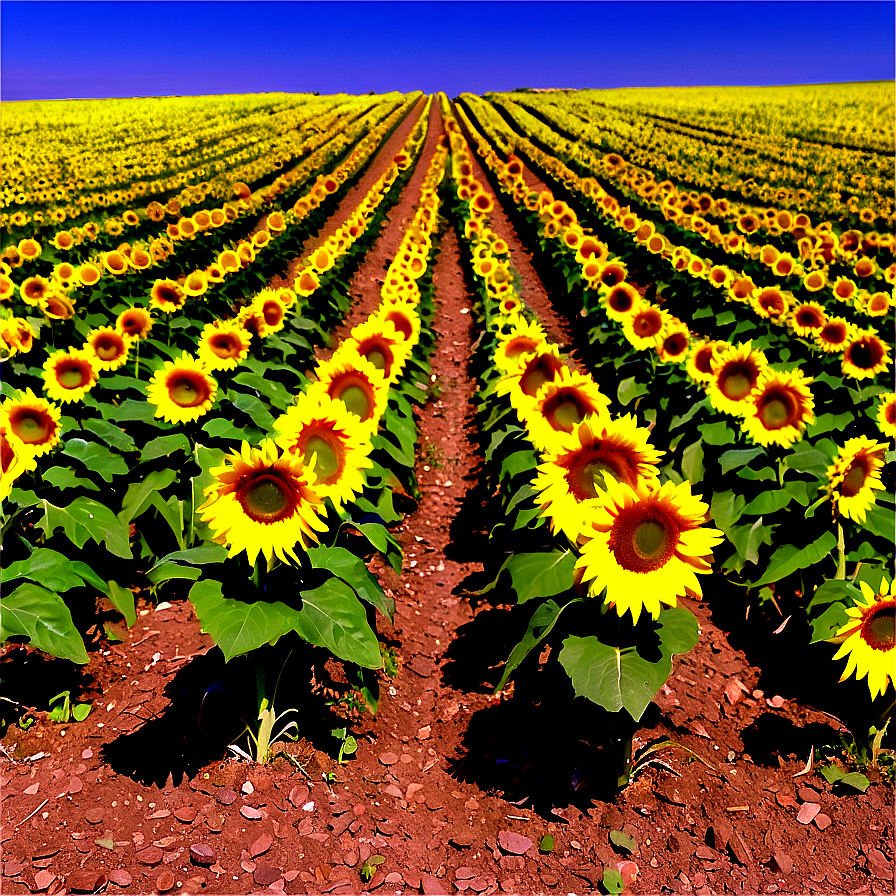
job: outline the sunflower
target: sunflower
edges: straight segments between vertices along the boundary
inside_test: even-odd
[[[536,394],[534,404],[525,410],[525,423],[531,440],[539,450],[544,450],[554,443],[558,433],[569,433],[585,419],[593,416],[602,419],[608,419],[609,400],[603,394],[590,376],[561,367],[552,381],[545,383]]]
[[[367,431],[376,430],[388,399],[388,389],[381,372],[353,349],[349,344],[336,351],[329,361],[320,365],[317,371],[318,381],[309,388],[308,393],[325,392],[331,399],[342,401],[347,410],[359,418]]]
[[[44,455],[59,443],[61,430],[60,419],[61,413],[59,408],[44,398],[34,394],[31,389],[20,390],[18,398],[8,397],[0,407],[0,419],[9,432],[37,457]]]
[[[758,315],[775,323],[779,323],[786,314],[789,308],[789,299],[786,293],[776,287],[767,287],[753,293],[750,299],[750,304]]]
[[[185,279],[182,287],[182,291],[186,296],[193,297],[201,296],[207,292],[209,283],[206,275],[203,271],[197,270],[189,274]]]
[[[153,320],[148,310],[137,307],[132,307],[121,313],[116,320],[116,330],[134,340],[146,338],[152,328]]]
[[[832,290],[835,297],[840,301],[850,303],[855,297],[858,288],[855,282],[845,277],[839,277],[833,282]]]
[[[499,395],[508,395],[513,407],[521,414],[534,404],[538,391],[547,383],[553,381],[565,367],[559,356],[559,349],[556,344],[544,343],[537,353],[523,357],[518,367],[510,370],[499,379],[496,385],[496,390]]]
[[[629,282],[621,281],[615,285],[603,288],[600,303],[609,318],[622,323],[640,310],[644,304],[640,294]]]
[[[814,337],[815,344],[824,352],[831,353],[842,351],[855,331],[854,326],[844,318],[836,317],[830,317],[821,329],[815,332]]]
[[[313,485],[315,475],[307,470],[300,459],[286,452],[282,457],[273,441],[267,440],[256,448],[250,448],[246,441],[242,443],[240,452],[232,451],[223,464],[210,470],[214,480],[203,492],[207,500],[198,510],[203,521],[208,522],[215,534],[215,540],[228,545],[230,558],[245,550],[253,566],[261,552],[269,563],[275,556],[285,562],[300,562],[294,551],[297,544],[306,550],[319,540],[316,531],[325,531],[326,525],[320,518],[321,504],[318,492]]]
[[[575,568],[581,569],[582,582],[590,582],[589,594],[596,597],[606,588],[605,603],[614,607],[620,617],[628,610],[636,624],[643,609],[657,619],[663,604],[676,607],[677,597],[689,590],[699,596],[703,594],[695,574],[709,573],[712,548],[724,538],[720,531],[702,526],[709,507],[692,494],[689,482],[659,484],[655,481],[639,482],[636,487],[608,478],[605,482],[607,495],[603,503],[595,508],[589,523],[582,532],[584,542]]]
[[[890,438],[896,438],[896,394],[890,392],[880,394],[876,418],[880,429],[882,433]]]
[[[841,367],[844,374],[857,379],[870,378],[887,369],[890,361],[889,346],[879,338],[873,330],[858,331],[852,338],[848,340],[844,349]]]
[[[789,327],[797,336],[810,337],[820,332],[827,322],[826,310],[817,302],[802,302],[793,309],[788,316],[787,321]]]
[[[128,260],[123,253],[116,250],[102,254],[102,262],[105,269],[114,275],[117,276],[127,272],[129,268]]]
[[[750,395],[749,403],[743,414],[742,429],[758,444],[765,446],[776,444],[787,448],[802,437],[802,432],[807,424],[814,422],[814,401],[809,386],[813,378],[806,377],[798,370],[783,372],[768,368],[762,372],[756,385]]]
[[[625,265],[620,262],[610,262],[603,266],[599,276],[601,285],[610,288],[622,282],[626,279],[628,273]]]
[[[75,401],[80,401],[95,384],[97,380],[96,362],[94,354],[83,349],[71,349],[65,350],[60,349],[52,353],[43,366],[44,391],[51,399],[65,403]]]
[[[186,301],[186,296],[179,285],[175,281],[168,279],[159,279],[154,282],[150,292],[150,305],[166,313],[172,313],[181,309]]]
[[[210,410],[215,400],[217,392],[217,382],[207,374],[205,365],[184,353],[179,360],[165,362],[163,367],[155,372],[146,388],[147,401],[156,406],[155,416],[173,423],[189,422],[198,419]]]
[[[679,321],[675,321],[663,330],[657,346],[657,351],[660,361],[664,363],[682,363],[686,360],[690,346],[690,333],[686,325]]]
[[[706,385],[713,381],[712,364],[714,358],[730,346],[724,341],[705,339],[697,342],[692,345],[688,354],[686,365],[687,372],[691,379],[700,384]]]
[[[53,284],[48,280],[41,276],[32,276],[23,281],[19,289],[20,298],[27,304],[36,307],[42,305],[53,290]]]
[[[25,261],[32,261],[38,258],[41,254],[42,248],[39,242],[32,238],[26,238],[19,242],[17,248],[21,258]]]
[[[827,471],[827,492],[832,498],[840,514],[860,523],[864,522],[867,511],[875,502],[874,491],[884,489],[881,477],[881,471],[885,464],[886,444],[874,441],[865,437],[856,437],[848,440],[840,450],[837,460]]]
[[[543,328],[537,321],[530,322],[520,316],[507,334],[499,337],[498,345],[493,356],[493,365],[505,373],[519,369],[526,357],[540,350],[545,344],[545,336]]]
[[[0,420],[0,478],[0,501],[6,500],[9,496],[15,481],[22,473],[36,468],[37,464],[35,451],[30,447],[24,444],[9,428],[6,420]]]
[[[886,315],[890,308],[892,301],[891,297],[886,292],[876,292],[870,295],[865,303],[865,313],[873,317],[878,317]]]
[[[354,349],[378,370],[382,372],[385,381],[390,384],[397,379],[411,354],[411,348],[391,323],[388,323],[373,317],[352,329],[351,337],[354,341]]]
[[[54,292],[49,295],[41,306],[42,311],[46,317],[52,320],[66,320],[71,318],[75,315],[74,304],[69,297],[61,293]]]
[[[23,318],[14,317],[3,319],[0,323],[0,337],[11,355],[18,353],[29,353],[33,345],[34,333],[29,322]]]
[[[872,700],[883,694],[891,683],[896,641],[896,586],[896,580],[889,585],[883,576],[876,594],[864,581],[859,583],[865,603],[859,601],[845,612],[852,618],[828,640],[842,645],[832,659],[837,660],[847,657],[847,665],[840,679],[842,681],[854,674],[858,681],[866,676]]]
[[[321,499],[329,498],[337,509],[361,492],[365,483],[362,470],[372,466],[369,456],[371,449],[367,429],[360,424],[357,417],[348,411],[343,402],[330,398],[324,391],[313,394],[302,394],[295,405],[275,421],[276,442],[285,452],[301,459],[306,467],[315,473],[315,488]]]
[[[637,308],[633,314],[627,316],[623,322],[623,334],[630,344],[638,350],[651,349],[656,347],[662,331],[668,322],[668,313],[651,304],[645,304]]]
[[[758,287],[750,277],[741,277],[733,282],[727,289],[727,294],[730,300],[742,303],[748,303]]]
[[[636,488],[639,483],[657,480],[658,472],[656,465],[662,454],[648,445],[649,433],[644,427],[638,427],[633,416],[629,415],[612,421],[592,419],[582,421],[568,434],[560,434],[544,457],[532,485],[536,493],[535,502],[541,508],[541,516],[548,518],[552,534],[562,531],[574,544],[594,511],[602,503],[607,476]]]
[[[383,321],[391,324],[408,345],[415,346],[419,340],[421,325],[420,319],[414,305],[409,303],[397,302],[388,302],[378,310],[377,315]]]
[[[114,328],[106,326],[97,328],[88,333],[83,348],[94,355],[94,366],[99,370],[111,371],[116,370],[127,362],[131,338],[122,334]]]
[[[298,294],[304,297],[307,297],[314,293],[320,285],[320,280],[316,272],[307,267],[297,279],[293,287]]]
[[[712,379],[708,384],[708,393],[713,407],[722,412],[737,415],[745,413],[749,408],[751,395],[756,388],[761,374],[767,368],[768,363],[762,350],[754,350],[749,342],[729,347],[712,359]]]
[[[247,357],[252,335],[236,321],[217,321],[205,325],[200,336],[197,357],[209,371],[226,370],[234,368]]]
[[[64,251],[70,249],[74,244],[75,240],[71,232],[63,230],[56,233],[52,241],[53,246],[58,249]]]

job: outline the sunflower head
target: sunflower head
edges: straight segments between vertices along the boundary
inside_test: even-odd
[[[60,349],[51,354],[43,366],[44,389],[49,398],[63,403],[80,401],[95,384],[97,380],[97,368],[94,354],[83,349],[71,349],[65,350]]]
[[[130,337],[123,335],[116,329],[108,326],[97,328],[88,333],[84,348],[95,356],[94,364],[100,370],[112,371],[121,367],[128,360]]]
[[[662,331],[668,322],[668,313],[651,304],[643,304],[632,314],[627,316],[623,321],[623,334],[632,346],[638,350],[651,349],[656,347]]]
[[[754,389],[751,393],[749,406],[745,409],[742,427],[755,442],[764,446],[776,444],[786,448],[802,437],[802,432],[808,424],[814,422],[814,402],[809,386],[813,379],[804,376],[799,370],[788,372],[777,371],[767,368],[762,372]]]
[[[864,437],[850,438],[841,449],[835,463],[827,469],[827,491],[835,505],[838,513],[860,523],[865,521],[867,511],[876,501],[875,491],[884,488],[880,474],[885,464],[886,445]]]
[[[686,367],[689,376],[696,382],[707,386],[713,379],[712,367],[713,359],[728,347],[728,343],[722,341],[704,339],[692,344],[687,358]]]
[[[610,287],[606,287],[601,298],[601,303],[610,319],[622,322],[639,311],[644,304],[641,296],[633,285],[623,280]]]
[[[892,392],[887,392],[880,395],[876,417],[880,429],[883,434],[892,439],[896,437],[896,395]]]
[[[236,321],[218,321],[206,324],[200,336],[197,356],[209,371],[232,369],[245,359],[249,351],[252,335]]]
[[[847,657],[847,664],[841,677],[841,682],[854,674],[858,681],[867,676],[867,682],[872,700],[883,694],[892,683],[894,658],[896,654],[896,588],[883,577],[876,592],[864,582],[860,583],[863,598],[846,611],[850,619],[830,640],[841,645],[833,659],[838,660]]]
[[[348,345],[337,353],[327,362],[318,367],[318,382],[311,389],[324,392],[332,399],[342,402],[348,412],[356,416],[368,431],[376,429],[388,398],[388,387],[380,371]]]
[[[400,374],[410,355],[410,347],[391,323],[373,317],[352,329],[352,337],[355,341],[355,350],[374,367],[381,372],[387,382],[393,382]]]
[[[17,439],[35,458],[44,455],[59,443],[61,430],[60,419],[61,413],[59,408],[42,397],[36,396],[29,388],[20,392],[18,398],[11,397],[6,399],[0,407],[0,420],[11,438]]]
[[[494,364],[500,371],[509,372],[518,369],[526,358],[546,347],[544,331],[540,324],[536,322],[530,322],[519,316],[512,327],[505,335],[500,337],[493,359]]]
[[[145,338],[151,330],[153,321],[148,310],[137,307],[132,307],[121,313],[116,320],[116,328],[118,332],[129,337],[134,340]]]
[[[232,452],[221,466],[212,469],[213,482],[205,490],[206,502],[197,510],[216,534],[216,539],[228,546],[231,558],[245,550],[252,565],[261,552],[270,563],[275,556],[284,562],[299,561],[294,548],[307,549],[318,541],[317,533],[327,528],[320,518],[321,502],[314,485],[314,474],[308,471],[298,457],[287,453],[281,456],[274,442],[267,441],[257,448],[251,448],[243,441],[240,453]]]
[[[827,321],[825,309],[818,302],[802,302],[791,311],[788,317],[788,325],[797,336],[809,337],[821,331]]]
[[[172,313],[181,309],[186,301],[186,295],[179,285],[174,281],[169,279],[160,279],[155,281],[150,292],[150,306],[166,313]]]
[[[608,419],[609,400],[603,394],[590,376],[572,371],[565,367],[561,367],[552,381],[545,383],[537,392],[534,403],[525,415],[525,421],[531,438],[536,447],[543,450],[553,443],[559,433],[569,433],[586,418]]]
[[[709,507],[691,494],[690,483],[658,485],[656,481],[641,483],[635,488],[608,478],[606,499],[594,512],[582,535],[585,540],[576,566],[584,582],[591,581],[588,592],[596,597],[606,588],[605,603],[614,607],[620,616],[629,611],[635,624],[644,609],[656,620],[663,605],[676,606],[678,597],[690,591],[697,595],[703,594],[696,575],[711,572],[711,549],[724,538],[720,531],[702,527]]]
[[[752,393],[756,388],[762,373],[769,365],[762,350],[753,350],[750,342],[736,346],[731,346],[712,359],[712,380],[709,384],[708,392],[711,402],[716,409],[723,412],[738,415],[747,411]]]
[[[888,368],[890,361],[889,346],[884,342],[872,331],[860,331],[847,341],[843,352],[842,369],[845,375],[859,379],[871,378]]]
[[[155,416],[173,423],[189,422],[198,419],[210,410],[215,400],[217,392],[217,382],[207,374],[205,365],[184,353],[179,360],[167,361],[162,368],[156,371],[146,388],[147,400],[156,406]]]
[[[544,344],[541,350],[534,354],[525,356],[519,366],[502,377],[496,388],[499,394],[509,394],[512,405],[519,410],[529,407],[533,403],[538,392],[545,384],[554,380],[565,366],[559,356],[559,348],[554,344]]]
[[[829,317],[824,325],[814,333],[814,342],[823,352],[832,353],[842,351],[855,331],[854,326],[844,318],[836,317]]]
[[[690,346],[690,334],[687,326],[677,320],[664,330],[657,346],[657,352],[662,363],[685,363]]]

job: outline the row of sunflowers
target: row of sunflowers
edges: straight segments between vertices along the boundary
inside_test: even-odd
[[[880,350],[874,363],[851,363],[851,352],[837,365],[808,376],[792,363],[801,357],[781,344],[771,359],[757,344],[761,330],[751,342],[732,343],[713,333],[699,337],[690,328],[725,322],[689,284],[678,305],[691,319],[682,322],[661,306],[669,301],[666,287],[649,302],[642,282],[657,275],[646,246],[639,255],[628,250],[625,227],[601,230],[601,239],[580,224],[575,209],[546,190],[537,193],[527,186],[524,163],[510,154],[503,162],[464,111],[458,112],[500,188],[517,207],[519,226],[539,244],[544,263],[554,270],[557,304],[573,317],[589,320],[587,359],[595,376],[620,410],[631,405],[650,427],[655,443],[669,446],[671,458],[660,473],[672,482],[688,480],[711,490],[710,515],[733,552],[719,564],[729,577],[762,600],[801,613],[810,620],[812,641],[822,641],[843,630],[866,588],[874,589],[861,618],[887,619],[893,604],[882,575],[892,563],[893,495],[885,489],[887,465],[892,465],[896,398],[873,378],[888,365],[889,347],[873,333],[864,335]],[[858,655],[860,675],[868,674],[872,698],[882,694],[890,680],[878,658],[892,656],[885,641]],[[839,444],[827,435],[845,430],[852,436]],[[861,357],[865,345],[850,343]]]
[[[828,85],[823,117],[794,114],[793,95],[812,88],[785,88],[751,89],[741,96],[740,116],[760,118],[747,136],[729,104],[736,94],[726,92],[723,109],[703,91],[658,91],[667,107],[663,112],[650,104],[650,91],[600,92],[490,95],[503,103],[507,98],[561,128],[572,140],[565,147],[572,156],[589,144],[601,152],[615,151],[665,177],[726,196],[736,202],[777,203],[824,218],[846,214],[852,224],[863,222],[884,228],[884,222],[892,221],[894,207],[889,184],[893,181],[892,118],[886,113],[890,100],[887,84],[864,85],[860,97],[854,94],[855,85]],[[847,101],[846,94],[853,94],[849,102],[865,107],[868,133],[848,139],[847,132],[829,129],[828,111]],[[763,95],[773,98],[769,115],[760,113]],[[680,119],[668,114],[677,103]]]
[[[0,224],[15,235],[27,227],[34,233],[67,221],[80,225],[95,212],[103,215],[111,227],[134,227],[133,215],[145,220],[172,198],[184,206],[207,196],[226,200],[232,182],[275,176],[275,172],[323,144],[360,116],[389,114],[406,99],[396,94],[385,97],[339,97],[269,96],[173,98],[118,101],[69,101],[49,107],[39,103],[16,103],[4,108],[5,168]],[[132,147],[141,146],[139,168],[134,164]],[[145,211],[132,205],[137,202],[147,203]],[[122,129],[128,133],[127,142],[120,139]]]

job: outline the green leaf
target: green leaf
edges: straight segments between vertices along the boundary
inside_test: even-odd
[[[723,420],[715,422],[704,424],[698,428],[706,444],[717,446],[726,445],[736,441],[737,437]]]
[[[738,316],[733,312],[728,310],[722,312],[716,316],[716,322],[718,325],[723,326],[736,321]]]
[[[758,549],[763,544],[771,544],[771,538],[774,527],[762,525],[762,517],[758,517],[754,523],[735,526],[726,534],[736,550],[736,554],[725,563],[723,568],[741,570],[745,562],[758,563]]]
[[[170,561],[187,563],[197,565],[221,563],[227,559],[228,549],[222,545],[212,544],[205,544],[196,547],[172,552],[159,559],[159,563]]]
[[[873,534],[886,539],[892,542],[894,533],[896,529],[896,515],[892,508],[886,508],[876,504],[867,511],[864,523],[860,524],[863,528]]]
[[[484,454],[484,458],[487,462],[491,460],[495,452],[502,444],[506,439],[515,437],[524,431],[520,427],[515,425],[511,425],[503,429],[492,432],[489,444],[485,450]]]
[[[98,473],[106,482],[111,482],[114,477],[127,474],[129,468],[127,463],[121,456],[94,442],[88,442],[79,438],[72,438],[65,441],[65,446],[60,453],[78,460],[84,464],[92,471]]]
[[[662,611],[659,618],[660,658],[656,661],[644,659],[633,645],[621,648],[603,643],[593,636],[583,638],[571,636],[565,640],[559,659],[572,681],[577,696],[583,696],[613,712],[625,708],[637,722],[657,692],[671,673],[671,655],[691,649],[697,643],[698,629],[696,618],[682,606]]]
[[[857,772],[853,772],[844,775],[837,783],[848,786],[863,793],[866,792],[870,784],[870,780],[863,774]]]
[[[140,459],[141,463],[150,461],[160,457],[168,456],[180,451],[190,452],[190,442],[183,433],[172,433],[157,437],[146,443],[141,452]]]
[[[353,588],[360,598],[378,610],[392,622],[395,610],[395,600],[387,597],[376,578],[371,574],[363,560],[345,548],[320,546],[306,551],[313,568],[328,570],[335,576]]]
[[[807,437],[813,439],[817,436],[829,432],[841,433],[846,431],[847,426],[854,421],[855,415],[850,411],[840,414],[836,414],[828,413],[819,415],[816,419],[815,423],[807,426],[806,433]]]
[[[127,524],[144,512],[150,506],[153,496],[158,492],[165,488],[177,479],[177,472],[169,467],[165,469],[151,472],[139,482],[130,484],[123,499],[122,508],[118,515],[121,520]]]
[[[169,526],[181,550],[185,549],[184,535],[183,502],[172,496],[167,502],[156,492],[150,499],[150,502]]]
[[[282,384],[274,380],[270,380],[257,373],[243,371],[232,379],[232,383],[249,386],[269,400],[271,405],[281,410],[285,410],[292,402],[292,396]]]
[[[127,559],[131,558],[128,524],[120,519],[106,506],[86,497],[80,497],[63,509],[44,500],[45,515],[37,524],[49,538],[58,527],[62,526],[67,536],[78,548],[82,548],[89,538],[104,546],[114,555]]]
[[[708,399],[703,399],[692,404],[684,414],[674,416],[671,420],[668,427],[670,432],[688,422],[697,414],[708,407]]]
[[[92,480],[78,477],[70,467],[64,467],[56,465],[42,472],[42,478],[59,489],[64,490],[70,488],[82,487],[92,491],[100,491],[100,488]]]
[[[144,400],[128,399],[123,400],[118,407],[103,404],[103,415],[106,420],[114,422],[142,422],[157,425],[162,421],[155,417],[156,406]]]
[[[745,501],[744,497],[730,490],[723,492],[714,492],[711,503],[710,516],[718,527],[727,534],[741,517],[744,511]]]
[[[551,853],[555,845],[555,841],[553,835],[547,834],[540,839],[538,848],[540,853],[544,855]]]
[[[850,618],[846,612],[847,608],[844,604],[832,603],[823,610],[817,617],[810,619],[812,630],[811,645],[832,638],[836,633]]]
[[[618,894],[622,894],[625,889],[625,885],[620,871],[614,868],[607,867],[604,871],[602,878],[602,885],[607,892],[613,896],[618,896]]]
[[[230,400],[235,407],[250,417],[255,425],[264,431],[273,430],[274,419],[266,405],[256,397],[232,389],[229,394]]]
[[[633,853],[637,845],[635,838],[629,834],[619,830],[610,830],[609,837],[612,844],[629,853]]]
[[[739,468],[748,464],[755,458],[765,453],[764,449],[760,447],[749,449],[735,449],[724,452],[720,457],[719,461],[722,474],[726,474],[732,470]]]
[[[110,446],[120,451],[128,452],[137,451],[135,440],[119,427],[100,418],[89,418],[82,421],[83,427],[96,435]]]
[[[682,458],[681,467],[683,473],[687,479],[693,484],[698,484],[702,481],[705,470],[704,463],[704,453],[702,439],[699,439],[684,449]]]
[[[500,471],[500,477],[502,481],[507,480],[511,480],[515,477],[523,473],[527,473],[533,470],[537,467],[538,462],[536,454],[533,449],[525,449],[527,450],[517,451],[507,457],[502,461]]]
[[[2,580],[4,584],[19,578],[30,579],[55,592],[63,592],[88,583],[105,593],[107,584],[86,564],[80,561],[72,561],[64,555],[51,549],[37,548],[29,557],[24,560],[14,562],[2,571]]]
[[[72,707],[72,716],[75,721],[81,722],[89,715],[92,708],[90,704],[84,703],[80,703]]]
[[[500,680],[493,691],[497,693],[503,689],[512,674],[535,647],[544,640],[553,628],[562,611],[568,604],[562,607],[552,600],[547,600],[536,608],[529,622],[526,632],[521,640],[513,648],[507,660]]]
[[[201,576],[202,570],[192,566],[185,566],[172,562],[157,563],[147,574],[147,577],[153,585],[158,585],[162,583],[173,579],[188,580],[197,580]]]
[[[353,523],[359,531],[361,531],[375,549],[379,551],[397,574],[401,572],[403,557],[403,553],[400,545],[381,523]]]
[[[778,581],[797,570],[816,565],[829,556],[836,546],[838,539],[830,532],[826,532],[808,546],[800,546],[792,544],[784,545],[773,554],[764,574],[756,581],[751,583],[751,587],[757,587]]]
[[[573,574],[576,558],[572,550],[546,552],[513,554],[501,567],[509,572],[518,603],[524,603],[531,599],[539,597],[547,597],[565,592],[573,586]]]
[[[752,516],[756,516],[774,513],[786,507],[793,500],[793,495],[786,490],[780,489],[778,490],[769,490],[762,493],[749,503],[744,510],[744,513]]]
[[[325,647],[339,658],[369,669],[381,669],[383,662],[376,636],[369,626],[364,608],[351,588],[339,579],[331,578],[318,588],[301,592],[302,607],[291,619],[292,628],[305,640],[314,645]]]
[[[110,580],[107,584],[109,598],[115,607],[123,616],[129,628],[133,626],[136,622],[135,596],[133,592],[120,586],[117,582]]]
[[[647,394],[650,390],[649,384],[638,382],[637,377],[630,377],[620,382],[617,391],[617,400],[622,407],[626,407],[631,401],[640,396]]]
[[[82,638],[75,627],[70,613],[63,600],[56,594],[32,583],[23,583],[11,594],[4,596],[0,610],[0,640],[5,641],[14,636],[27,636],[32,647],[57,657],[85,665],[89,660]]]
[[[833,784],[838,782],[845,776],[846,772],[835,765],[830,764],[820,768],[820,773],[829,783]]]
[[[222,417],[215,417],[202,426],[202,430],[212,437],[226,439],[241,441],[245,440],[251,443],[255,443],[257,436],[257,431],[249,427],[242,428],[234,426],[232,422]]]
[[[247,653],[267,643],[272,643],[292,629],[296,611],[282,602],[261,600],[250,602],[224,596],[221,583],[212,579],[196,582],[190,590],[189,597],[194,606],[202,628],[222,651],[227,662],[236,656]]]

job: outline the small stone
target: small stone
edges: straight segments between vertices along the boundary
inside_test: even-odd
[[[158,820],[166,818],[170,816],[171,814],[170,810],[164,809],[155,812],[149,816],[149,820]]]
[[[213,849],[208,844],[199,844],[191,845],[189,850],[192,863],[202,866],[208,866],[213,865],[216,859],[216,855]]]
[[[402,875],[398,872],[391,872],[385,876],[385,883],[394,885],[401,884],[403,881]]]
[[[832,819],[825,813],[818,813],[813,820],[814,824],[821,830],[827,829],[832,823]]]
[[[249,853],[252,858],[256,858],[268,851],[273,843],[273,839],[271,835],[267,834],[263,834],[253,843],[249,850]]]
[[[227,788],[223,788],[215,794],[215,798],[221,805],[228,806],[232,804],[237,798],[237,793],[231,789]]]
[[[180,839],[176,836],[168,836],[153,842],[153,845],[166,850],[176,843]]]
[[[363,816],[366,812],[366,807],[362,804],[355,804],[352,808],[352,812],[354,816],[359,817]]]
[[[77,794],[83,790],[83,783],[79,777],[72,777],[69,781],[65,791],[70,794]]]
[[[710,847],[702,845],[695,850],[695,856],[703,860],[713,860],[719,857],[716,853]]]
[[[498,835],[498,844],[504,852],[514,855],[522,855],[533,847],[533,841],[526,837],[509,831],[501,831]]]
[[[505,855],[500,858],[499,863],[501,868],[506,871],[522,871],[525,866],[524,860],[522,856],[510,855]]]
[[[69,875],[66,881],[67,888],[72,892],[79,893],[92,893],[104,886],[107,879],[105,873],[92,870],[80,870]]]
[[[242,786],[241,791],[244,795],[251,795],[255,790],[254,786],[251,782],[247,780]]]
[[[126,870],[115,870],[108,873],[108,879],[117,885],[123,887],[128,887],[132,882],[133,878]]]
[[[156,880],[156,888],[159,893],[164,893],[173,889],[175,885],[175,878],[173,873],[169,871],[163,871]]]
[[[819,803],[807,802],[800,807],[797,817],[798,822],[805,825],[810,823],[820,811],[820,807]]]
[[[151,846],[137,853],[135,857],[139,864],[152,867],[158,865],[163,860],[163,850],[157,847]]]
[[[223,815],[210,815],[206,817],[205,822],[210,831],[217,833],[221,832],[225,823],[225,819]]]
[[[462,829],[454,832],[449,838],[449,843],[460,848],[467,848],[473,845],[477,838],[474,832],[468,829],[466,830]]]
[[[197,810],[191,806],[186,806],[175,810],[173,813],[174,817],[179,821],[186,824],[190,824],[194,821],[198,814]]]
[[[424,740],[429,738],[431,734],[431,726],[427,725],[420,728],[417,733],[416,737],[420,740]]]
[[[303,785],[296,785],[291,790],[288,797],[289,802],[296,808],[300,808],[307,801],[309,794],[309,790],[307,786]]]
[[[820,794],[810,787],[805,786],[798,789],[797,796],[804,802],[817,802],[820,798]]]
[[[81,754],[81,758],[86,760],[90,759],[94,756],[92,749],[88,748],[83,750]],[[110,877],[111,880],[111,874]]]
[[[471,867],[463,866],[455,870],[455,878],[458,880],[464,880],[471,879],[477,876],[477,871]]]
[[[99,824],[103,819],[104,814],[102,808],[94,808],[87,811],[84,816],[86,821],[91,824]]]
[[[41,870],[35,874],[34,882],[36,891],[42,891],[48,889],[58,876],[52,872],[45,870]]]
[[[3,875],[7,877],[15,877],[19,875],[24,871],[26,866],[22,863],[14,859],[6,862],[3,867]]]
[[[424,896],[448,896],[448,892],[437,878],[430,874],[425,874],[421,876],[421,882]]]
[[[259,820],[263,818],[263,813],[254,807],[244,805],[240,809],[240,814],[245,818],[249,820]]]
[[[282,875],[281,871],[269,865],[260,864],[256,868],[253,874],[253,878],[256,884],[260,886],[268,886],[278,880]]]
[[[383,752],[378,757],[378,761],[385,766],[390,766],[396,764],[400,759],[399,755],[393,752]]]
[[[393,784],[389,784],[382,788],[382,793],[385,795],[391,796],[397,799],[403,799],[404,795],[400,788]]]
[[[24,789],[23,793],[26,795],[34,795],[38,793],[40,786],[39,782],[37,782]]]
[[[408,785],[405,796],[405,799],[409,802],[413,801],[416,794],[423,790],[423,785],[418,783],[412,783]]]

